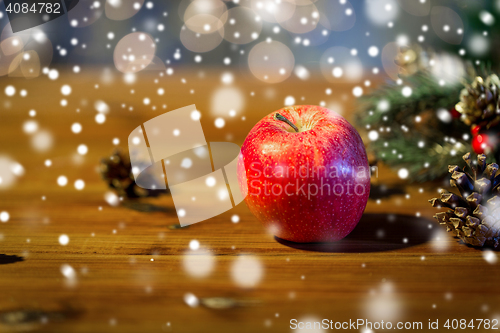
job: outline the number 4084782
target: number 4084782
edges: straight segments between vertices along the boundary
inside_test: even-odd
[[[15,2],[17,3],[9,3],[5,10],[9,13],[25,13],[52,14],[52,13],[57,14],[61,13],[61,3],[40,2],[31,4],[25,2],[21,3]]]
[[[464,319],[457,320],[459,319],[451,319],[453,320],[448,319],[444,325],[445,328],[450,329],[484,329],[488,330],[490,329],[495,330],[499,330],[499,321],[496,319],[473,319],[468,321]]]

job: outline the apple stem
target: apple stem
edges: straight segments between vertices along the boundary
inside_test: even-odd
[[[288,119],[279,113],[276,113],[274,117],[277,120],[282,121],[286,123],[290,126],[297,132],[299,132],[299,129]]]

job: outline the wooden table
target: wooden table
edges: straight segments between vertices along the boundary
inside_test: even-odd
[[[129,86],[116,73],[110,82],[102,79],[103,69],[85,69],[79,76],[63,68],[57,81],[43,77],[31,80],[2,77],[0,112],[0,155],[9,155],[24,167],[25,173],[14,186],[0,191],[0,211],[9,211],[10,221],[0,224],[0,331],[85,332],[261,332],[290,332],[290,319],[347,321],[361,319],[423,322],[425,331],[429,320],[440,320],[440,332],[446,319],[499,318],[500,267],[483,260],[483,251],[463,245],[442,231],[431,217],[435,213],[426,200],[436,195],[441,183],[409,185],[398,179],[393,172],[381,166],[378,179],[373,179],[372,196],[364,216],[353,233],[341,242],[330,245],[305,245],[283,244],[267,234],[243,203],[232,210],[209,220],[183,229],[171,229],[178,221],[169,196],[141,201],[164,208],[153,212],[141,212],[122,205],[113,208],[103,198],[108,190],[96,170],[99,160],[113,150],[112,138],[120,138],[120,147],[126,148],[127,134],[142,122],[168,110],[195,103],[202,112],[202,123],[208,141],[230,140],[240,144],[258,119],[283,105],[284,98],[290,94],[300,103],[318,104],[322,101],[342,107],[348,119],[353,106],[352,85],[327,85],[321,80],[299,81],[293,78],[277,86],[268,86],[242,74],[236,76],[234,85],[242,91],[246,99],[244,112],[233,119],[226,116],[227,124],[223,129],[216,129],[210,111],[210,96],[219,86],[221,71],[189,72],[177,70],[173,76],[160,77],[155,72],[140,74],[135,85]],[[215,267],[207,277],[195,278],[184,269],[189,243],[194,238],[213,255]],[[237,285],[231,275],[234,263],[243,255],[253,257],[262,267],[263,277],[255,287],[246,288]],[[54,138],[53,148],[39,153],[30,145],[33,135],[22,132],[23,122],[36,119],[40,130],[48,130]],[[104,100],[111,107],[106,122],[100,125],[95,122],[94,102]],[[6,97],[2,91],[9,83],[28,92],[28,97]],[[191,308],[183,299],[189,292],[207,304]],[[83,142],[90,150],[85,156],[79,156],[75,149]],[[63,84],[71,84],[72,94],[64,97],[59,90]],[[72,133],[70,127],[73,122],[81,123],[84,130],[79,134]],[[224,297],[224,309],[213,308],[214,297]],[[72,185],[77,178],[85,181],[85,188],[78,192]],[[56,180],[64,174],[70,182],[65,188],[58,186]],[[69,235],[69,245],[61,246],[58,239],[61,234]],[[66,271],[67,278],[60,271],[69,264],[75,271]],[[165,96],[155,94],[158,87],[165,88]],[[233,214],[239,215],[240,223],[230,222]],[[331,97],[324,93],[328,86],[335,92]],[[38,111],[35,118],[27,116],[30,109]],[[143,97],[151,98],[151,105],[143,105]],[[62,98],[68,99],[68,107],[59,105]],[[52,167],[43,166],[45,159],[51,159]]]

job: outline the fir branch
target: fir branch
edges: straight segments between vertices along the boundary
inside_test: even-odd
[[[454,119],[449,123],[442,122],[437,116],[436,111],[441,108],[448,110],[453,109],[458,100],[460,92],[463,87],[460,83],[441,86],[429,71],[422,71],[405,78],[404,85],[399,85],[395,83],[387,83],[360,100],[360,107],[357,117],[358,125],[370,130],[378,130],[379,138],[375,141],[369,143],[367,150],[394,170],[405,168],[409,171],[409,179],[415,181],[425,181],[445,176],[447,164],[460,162],[460,155],[471,149],[470,144],[463,139],[463,134],[468,133],[470,129],[458,119]],[[408,86],[412,88],[412,94],[407,97],[402,94],[403,86]],[[380,110],[380,101],[385,101],[388,105],[387,110]],[[416,116],[420,116],[420,122],[416,122]]]
[[[402,168],[408,169],[409,174],[409,178],[414,181],[421,182],[431,180],[442,177],[446,174],[447,166],[451,164],[456,164],[461,162],[461,156],[471,148],[469,144],[445,142],[441,144],[435,143],[428,143],[423,148],[419,147],[415,140],[409,139],[402,136],[396,136],[396,138],[391,139],[388,147],[384,147],[384,142],[380,139],[370,144],[372,150],[378,159],[382,161],[396,171]]]
[[[436,80],[428,71],[416,73],[415,75],[405,78],[405,86],[410,86],[413,91],[410,97],[403,96],[401,92],[403,86],[392,83],[388,83],[360,99],[360,107],[359,120],[362,125],[371,124],[382,121],[382,117],[387,116],[389,122],[397,118],[403,118],[409,115],[413,115],[430,108],[437,109],[442,107],[448,109],[456,104],[458,97],[463,86],[459,84],[440,86]],[[383,100],[389,102],[389,107],[387,111],[380,111],[378,107],[378,103]]]

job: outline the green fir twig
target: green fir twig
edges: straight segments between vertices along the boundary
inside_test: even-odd
[[[468,134],[470,129],[457,118],[453,118],[450,122],[444,122],[437,117],[440,108],[450,111],[458,101],[460,92],[463,87],[460,83],[444,85],[440,85],[437,79],[427,71],[422,71],[405,78],[402,84],[392,83],[385,84],[360,100],[360,107],[357,116],[357,123],[368,131],[375,130],[380,134],[378,139],[368,144],[368,151],[374,155],[379,160],[396,170],[406,168],[409,172],[409,180],[420,182],[435,179],[446,175],[448,164],[459,163],[463,154],[471,149],[469,140],[464,140],[464,134]],[[402,89],[407,86],[412,89],[412,94],[407,97],[402,94]],[[385,102],[387,109],[383,108]],[[419,122],[417,116],[421,117]]]

